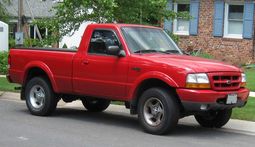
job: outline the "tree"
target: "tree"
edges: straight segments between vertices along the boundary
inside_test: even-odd
[[[73,35],[71,34],[79,28],[80,24],[86,21],[91,21],[99,23],[110,23],[114,22],[121,23],[146,24],[150,25],[159,26],[161,22],[165,19],[174,19],[180,17],[189,19],[190,17],[188,13],[177,13],[166,9],[167,0],[74,0],[64,0],[63,2],[58,4],[53,10],[55,13],[55,17],[50,19],[38,21],[34,22],[40,26],[47,27],[50,31],[55,32],[60,32],[57,34],[55,34],[55,38],[63,36],[67,34]]]
[[[7,22],[9,17],[9,15],[7,11],[4,6],[4,2],[6,4],[10,3],[10,0],[0,0],[0,21],[2,21]]]

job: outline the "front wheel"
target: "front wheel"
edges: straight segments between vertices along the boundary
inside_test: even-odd
[[[205,113],[207,114],[199,115],[195,115],[195,118],[200,125],[207,128],[220,128],[222,127],[230,120],[232,112],[232,109],[226,109],[224,110],[216,111],[212,111]]]
[[[26,104],[31,114],[41,116],[46,116],[52,114],[56,108],[58,100],[56,99],[50,83],[47,79],[48,78],[39,77],[35,77],[28,82],[25,88],[25,92]]]
[[[111,101],[109,100],[101,99],[85,98],[80,100],[82,101],[82,103],[87,110],[91,112],[101,112],[107,109],[110,104]]]
[[[152,88],[145,91],[140,98],[138,105],[138,115],[139,121],[142,126],[146,132],[153,134],[157,134],[157,135],[169,133],[171,131],[175,128],[178,122],[179,116],[179,106],[177,102],[176,103],[176,98],[171,93],[166,90],[162,88]]]

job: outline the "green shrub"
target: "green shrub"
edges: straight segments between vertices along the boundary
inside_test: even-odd
[[[165,30],[165,31],[171,38],[176,44],[178,44],[180,39],[178,35],[176,35],[171,32],[167,30]]]
[[[192,56],[195,56],[209,59],[213,59],[213,56],[207,53],[203,53],[201,52],[199,53],[191,53]]]
[[[8,52],[0,52],[0,74],[6,74],[7,72],[8,57]]]
[[[9,48],[14,48],[15,46],[15,39],[11,38],[9,38]]]
[[[211,55],[205,52],[201,51],[201,49],[197,50],[194,50],[188,53],[192,56],[195,56],[209,59],[213,59],[214,57]]]
[[[23,40],[25,41],[24,42],[23,47],[42,47],[51,46],[50,41],[49,43],[47,39],[44,39],[40,41],[39,39],[37,39],[27,38]],[[14,48],[16,47],[15,43],[15,39],[11,38],[9,40],[9,48]]]
[[[66,44],[64,44],[62,48],[68,48]]]

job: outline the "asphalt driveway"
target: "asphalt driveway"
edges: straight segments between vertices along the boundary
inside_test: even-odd
[[[232,120],[224,129],[206,129],[201,127],[195,122],[193,117],[190,117],[180,120],[175,132],[166,136],[158,136],[147,134],[141,130],[136,116],[130,116],[125,108],[121,106],[111,105],[107,111],[102,113],[92,113],[85,111],[79,101],[70,104],[60,103],[56,112],[52,117],[39,117],[30,115],[25,105],[25,103],[17,99],[17,94],[8,93],[1,96],[0,99],[0,146],[2,147],[19,146],[30,147],[52,146],[57,147],[84,146],[88,147],[99,146],[121,146],[134,147],[139,146],[143,147],[158,146],[162,147],[167,146],[179,146],[200,147],[198,146],[215,147],[229,146],[236,147],[244,146],[247,147],[254,146],[255,142],[255,123],[251,122]]]

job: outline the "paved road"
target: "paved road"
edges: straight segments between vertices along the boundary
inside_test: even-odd
[[[55,114],[50,117],[38,117],[30,115],[26,108],[25,103],[17,100],[9,99],[2,97],[0,100],[0,147],[43,147],[47,146],[62,147],[66,147],[83,146],[87,147],[102,146],[107,147],[116,146],[120,147],[124,146],[131,147],[154,147],[152,146],[163,147],[167,146],[178,147],[186,146],[193,147],[220,147],[225,146],[238,147],[242,146],[249,147],[254,146],[255,142],[255,138],[254,134],[247,135],[247,133],[236,133],[239,131],[231,131],[211,129],[205,129],[200,127],[190,118],[182,120],[174,133],[166,136],[158,136],[147,134],[141,131],[136,117],[128,115],[128,111],[121,109],[117,112],[115,106],[111,106],[105,113],[91,113],[84,111],[82,107],[77,107],[60,105]]]

